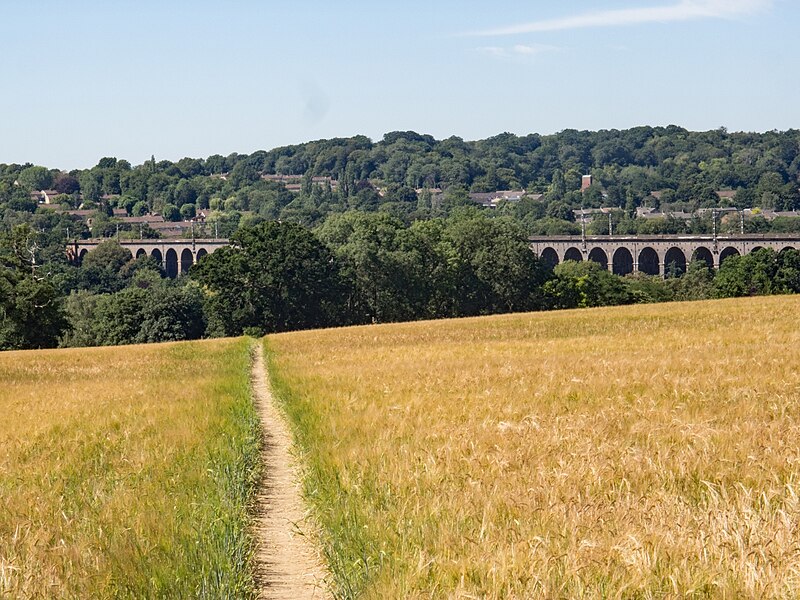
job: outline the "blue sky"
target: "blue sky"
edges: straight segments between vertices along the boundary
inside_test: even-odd
[[[3,78],[0,100],[0,162],[28,162],[69,169],[93,166],[102,156],[115,156],[139,164],[154,154],[158,160],[252,151],[316,139],[363,134],[377,140],[387,131],[410,129],[442,138],[454,135],[475,140],[505,131],[551,133],[570,128],[591,130],[674,123],[697,131],[725,126],[732,132],[800,128],[800,3],[795,0],[616,0],[548,2],[541,1],[415,0],[377,2],[269,1],[99,1],[5,0],[0,15],[0,66]]]

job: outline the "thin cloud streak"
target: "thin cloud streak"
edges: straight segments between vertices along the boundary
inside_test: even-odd
[[[562,18],[543,20],[472,33],[471,36],[502,36],[585,28],[623,26],[650,23],[663,23],[687,21],[702,19],[716,19],[733,18],[750,15],[771,8],[773,0],[682,0],[676,4],[652,7],[623,9],[591,12]]]
[[[522,59],[531,59],[543,53],[556,51],[560,49],[558,47],[540,44],[529,45],[517,44],[509,48],[494,46],[481,47],[476,49],[480,53],[499,59],[509,59],[513,58]]]

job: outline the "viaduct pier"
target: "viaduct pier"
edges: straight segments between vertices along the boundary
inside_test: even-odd
[[[536,236],[529,238],[532,249],[543,261],[553,266],[568,260],[580,261],[589,260],[599,263],[602,267],[618,275],[625,275],[636,272],[654,275],[683,274],[691,261],[704,260],[710,268],[717,269],[727,258],[737,255],[744,255],[762,248],[770,248],[778,252],[792,248],[800,251],[800,234],[763,234],[709,235],[648,235],[628,236],[622,235],[600,236]]]

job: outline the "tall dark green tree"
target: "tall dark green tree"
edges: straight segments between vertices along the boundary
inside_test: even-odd
[[[408,248],[401,248],[401,238],[404,227],[402,222],[386,213],[365,213],[352,211],[328,219],[318,230],[319,238],[332,249],[341,267],[343,276],[350,284],[351,293],[347,299],[350,312],[358,322],[386,322],[419,318],[422,309],[414,303],[414,291],[421,283],[414,278],[415,273],[407,252]]]
[[[551,307],[558,309],[581,308],[625,304],[639,300],[630,294],[622,279],[612,274],[597,263],[592,261],[575,262],[567,261],[556,266],[554,270],[555,277],[545,284],[544,291]]]
[[[84,256],[81,267],[82,279],[82,287],[96,293],[109,293],[119,291],[127,285],[127,279],[122,272],[125,265],[132,260],[131,252],[115,241],[109,240],[101,243]]]
[[[330,250],[320,242],[310,230],[292,223],[265,222],[251,228],[241,227],[231,239],[232,245],[218,250],[191,268],[190,274],[205,290],[210,333],[214,335],[238,335],[245,331],[273,332],[318,327],[341,323],[343,293],[338,267]]]
[[[778,268],[775,278],[775,289],[781,293],[800,293],[800,251],[793,249],[786,249],[778,254],[777,259]]]
[[[775,280],[778,270],[777,255],[773,249],[763,248],[742,256],[734,256],[725,260],[720,267],[715,279],[715,287],[719,296],[724,297],[734,297],[764,295],[773,293],[775,287]]]
[[[492,219],[473,209],[454,214],[447,222],[443,235],[444,252],[448,255],[448,261],[457,269],[452,280],[456,286],[451,295],[455,302],[453,316],[462,316],[542,309],[541,287],[549,277],[547,269],[531,251],[524,231],[513,221],[503,218]]]
[[[32,166],[22,170],[19,174],[18,179],[19,185],[27,191],[34,190],[40,190],[49,188],[53,181],[53,177],[51,173],[47,168],[40,166]]]
[[[0,349],[22,349],[56,347],[59,338],[68,327],[62,299],[51,281],[48,273],[37,261],[39,246],[38,234],[25,224],[14,228],[10,233],[0,234]]]

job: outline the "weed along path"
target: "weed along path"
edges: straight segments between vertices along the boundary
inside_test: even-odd
[[[253,390],[265,437],[262,453],[264,477],[256,496],[257,517],[256,522],[257,550],[256,576],[261,598],[275,600],[325,599],[329,598],[325,585],[325,574],[319,554],[305,533],[308,527],[300,489],[299,478],[290,453],[291,436],[282,416],[275,407],[268,382],[262,345],[257,342],[252,370]]]

